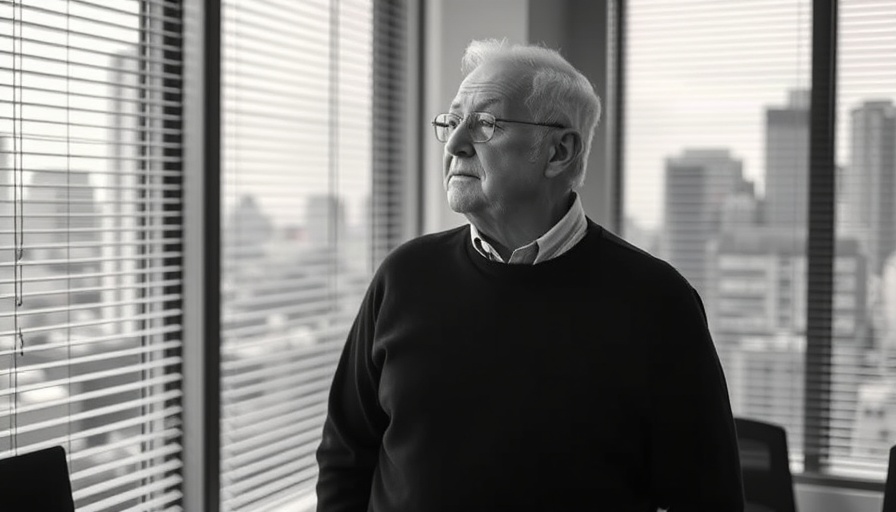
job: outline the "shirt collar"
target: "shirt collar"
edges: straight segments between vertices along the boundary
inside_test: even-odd
[[[509,259],[506,263],[498,252],[483,238],[479,230],[471,222],[470,227],[471,238],[474,248],[484,257],[493,261],[512,264],[535,264],[555,258],[563,254],[572,248],[584,237],[587,230],[587,222],[585,213],[579,196],[574,192],[574,202],[566,214],[548,231],[536,240],[514,250]]]

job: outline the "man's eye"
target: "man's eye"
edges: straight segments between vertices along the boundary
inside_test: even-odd
[[[448,119],[446,122],[446,126],[452,129],[456,129],[459,124],[458,120],[451,118],[453,119]]]
[[[480,127],[487,128],[492,128],[496,125],[495,124],[492,120],[480,118],[479,120],[478,118],[478,124]]]

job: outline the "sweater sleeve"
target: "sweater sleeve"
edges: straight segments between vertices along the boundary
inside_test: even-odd
[[[322,438],[316,454],[319,468],[317,487],[317,512],[367,512],[371,486],[387,418],[378,401],[379,370],[370,358],[374,335],[376,315],[374,285],[370,286],[349,333],[336,370],[329,396],[327,416],[324,424]]]
[[[652,416],[650,430],[650,489],[656,506],[675,512],[743,512],[744,502],[737,440],[725,377],[708,329],[705,310],[697,292],[685,283],[677,284],[658,295],[663,299],[655,306],[659,309],[649,358],[652,401]]]

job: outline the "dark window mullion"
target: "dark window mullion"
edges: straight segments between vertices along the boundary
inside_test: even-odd
[[[833,276],[835,243],[835,125],[837,52],[837,0],[814,0],[812,27],[812,71],[809,160],[807,272],[807,340],[805,357],[804,446],[804,472],[809,473],[820,473],[824,471],[830,433],[829,428],[831,405]]]
[[[221,440],[220,424],[221,410],[221,344],[222,340],[221,321],[221,198],[222,194],[221,129],[221,63],[222,49],[221,0],[205,0],[203,5],[205,66],[203,70],[205,95],[203,136],[204,140],[204,166],[203,173],[204,193],[203,246],[207,256],[203,272],[204,298],[204,373],[202,377],[204,389],[203,407],[204,475],[187,475],[201,481],[203,488],[202,492],[207,512],[218,512],[221,508],[220,460]]]
[[[402,132],[406,117],[405,106],[402,99],[407,96],[405,86],[407,71],[405,67],[406,51],[404,47],[406,28],[406,21],[402,15],[406,10],[405,0],[375,0],[373,11],[373,69],[377,71],[372,76],[372,109],[375,128],[372,133],[373,160],[371,182],[371,214],[368,220],[371,248],[369,255],[371,269],[376,269],[389,252],[401,243],[405,228],[395,219],[402,219],[406,217],[401,198],[406,183],[402,149],[404,138]]]
[[[615,19],[610,21],[614,26],[613,36],[615,39],[612,44],[615,54],[612,58],[613,66],[611,79],[613,83],[612,92],[614,97],[611,112],[613,123],[612,163],[610,168],[613,175],[614,196],[615,200],[612,213],[612,221],[617,232],[624,233],[625,225],[624,197],[625,187],[624,179],[625,117],[626,77],[627,21],[626,0],[615,0]]]

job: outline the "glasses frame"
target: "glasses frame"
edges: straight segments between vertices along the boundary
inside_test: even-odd
[[[446,143],[450,137],[450,133],[443,141],[439,136],[439,129],[449,128],[448,126],[437,121],[440,116],[453,116],[459,120],[458,124],[455,130],[459,127],[467,124],[471,116],[489,116],[494,120],[495,130],[498,122],[521,124],[562,129],[567,127],[558,123],[543,123],[503,118],[499,118],[490,113],[486,112],[477,111],[468,113],[463,117],[453,113],[443,113],[437,114],[431,122],[436,137],[441,143]],[[478,143],[488,142],[494,135],[494,128],[488,138],[481,140],[473,140],[473,142]]]

